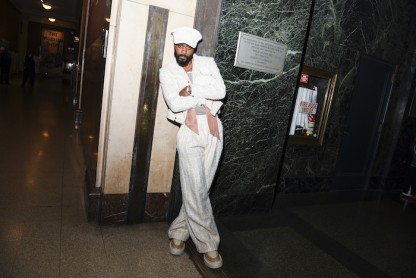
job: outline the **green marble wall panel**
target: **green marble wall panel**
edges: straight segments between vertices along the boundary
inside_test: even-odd
[[[288,125],[307,28],[311,5],[311,1],[252,0],[246,1],[229,0],[223,2],[218,42],[215,58],[222,74],[227,88],[227,98],[221,114],[224,127],[224,150],[216,181],[213,186],[211,199],[216,214],[233,214],[264,210],[270,208],[276,186],[276,182]],[[241,68],[233,67],[235,57],[239,31],[269,39],[287,45],[288,49],[283,74],[278,76]]]

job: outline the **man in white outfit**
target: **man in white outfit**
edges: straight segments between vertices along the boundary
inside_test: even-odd
[[[205,264],[211,268],[219,268],[223,264],[221,255],[217,252],[220,239],[214,219],[209,196],[209,191],[218,166],[223,146],[223,133],[221,120],[216,116],[222,104],[221,99],[225,98],[226,90],[222,77],[213,58],[194,55],[198,43],[202,38],[200,32],[190,27],[177,28],[172,32],[176,59],[160,69],[160,81],[164,97],[169,109],[168,114],[168,119],[181,125],[177,135],[177,146],[183,203],[179,215],[172,223],[167,234],[171,240],[169,247],[170,253],[174,255],[181,255],[184,250],[186,240],[191,237],[198,251],[203,254]]]

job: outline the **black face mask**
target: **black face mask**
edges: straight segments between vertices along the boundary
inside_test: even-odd
[[[175,52],[174,55],[178,64],[182,67],[184,67],[188,65],[189,63],[193,58],[193,54],[192,54],[189,56],[184,55],[180,54],[178,55],[175,50]]]

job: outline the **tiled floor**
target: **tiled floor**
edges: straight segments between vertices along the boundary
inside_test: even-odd
[[[416,212],[414,204],[406,204],[400,198],[400,194],[384,194],[380,198],[344,200],[340,198],[336,201],[294,206],[276,207],[268,214],[227,217],[219,220],[219,228],[222,238],[221,250],[225,262],[224,271],[231,277],[377,277],[416,277],[415,253],[416,249]]]
[[[0,277],[197,277],[201,276],[188,256],[173,257],[168,253],[167,224],[161,223],[114,227],[102,227],[87,222],[83,202],[84,165],[80,155],[78,133],[73,127],[73,113],[71,91],[68,85],[63,84],[60,79],[38,79],[33,89],[29,87],[21,88],[17,80],[12,80],[11,86],[0,85]]]

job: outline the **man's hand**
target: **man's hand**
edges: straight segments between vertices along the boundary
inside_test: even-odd
[[[180,96],[190,96],[191,94],[191,88],[188,84],[188,86],[184,87],[179,93]]]

